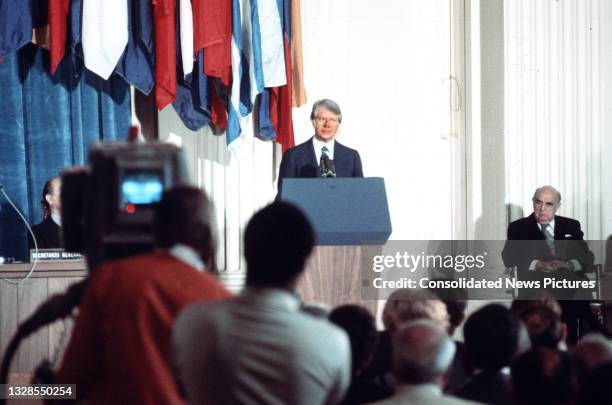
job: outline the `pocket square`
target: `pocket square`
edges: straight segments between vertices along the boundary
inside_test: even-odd
[[[564,236],[565,238],[572,237],[574,236],[570,234],[565,234]]]

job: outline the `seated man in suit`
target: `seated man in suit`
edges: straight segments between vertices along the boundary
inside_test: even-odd
[[[280,166],[278,182],[279,196],[284,178],[304,178],[323,177],[324,173],[321,169],[322,158],[326,156],[335,164],[335,177],[363,177],[361,160],[358,152],[335,141],[335,137],[342,121],[342,114],[337,103],[327,98],[314,102],[310,117],[315,133],[313,137],[301,144],[287,150],[284,155]]]
[[[502,253],[503,261],[507,267],[517,266],[519,274],[523,278],[533,278],[526,272],[554,273],[571,271],[579,274],[593,264],[595,258],[584,240],[580,224],[577,220],[555,215],[561,204],[561,194],[551,186],[543,186],[536,190],[532,199],[534,212],[530,216],[514,221],[509,225],[507,233],[507,240]],[[528,243],[512,243],[513,240],[532,241]],[[574,241],[569,243],[555,242],[556,241]]]
[[[551,186],[537,188],[532,199],[534,212],[527,217],[516,220],[509,225],[507,233],[507,240],[502,252],[502,257],[506,267],[517,267],[519,279],[542,281],[546,277],[576,281],[585,280],[584,271],[593,265],[594,257],[583,237],[580,223],[576,220],[556,215],[561,203],[561,193]],[[588,298],[588,291],[565,288],[555,290],[554,294],[561,300],[564,320],[568,327],[568,342],[573,342],[577,336],[577,317],[587,317],[591,323],[592,318],[586,301],[562,301],[579,297]],[[596,329],[597,325],[590,325]]]
[[[61,177],[54,177],[46,182],[43,188],[41,203],[43,207],[43,221],[32,228],[39,249],[50,249],[62,247],[60,236],[61,217],[60,210],[60,201],[61,181]],[[34,249],[35,247],[32,236],[28,231],[27,235],[28,239],[28,249]]]

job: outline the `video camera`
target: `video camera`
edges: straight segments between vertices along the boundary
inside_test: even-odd
[[[61,198],[64,247],[67,251],[81,253],[86,255],[90,271],[103,261],[127,256],[151,250],[154,242],[153,227],[155,205],[161,198],[163,191],[171,187],[175,184],[189,182],[183,156],[179,148],[171,144],[151,143],[142,144],[132,143],[104,143],[93,146],[89,155],[89,167],[80,167],[69,169],[62,174],[62,187]]]

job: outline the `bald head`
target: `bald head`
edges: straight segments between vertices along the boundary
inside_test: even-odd
[[[399,383],[416,384],[429,383],[434,382],[440,384],[443,376],[453,359],[456,350],[455,345],[444,329],[434,321],[426,319],[421,319],[404,324],[393,336],[393,370]]]
[[[393,292],[385,304],[382,316],[382,320],[386,330],[393,332],[399,328],[404,323],[423,318],[432,320],[445,330],[448,326],[448,315],[445,304],[431,291],[420,289],[401,289]]]

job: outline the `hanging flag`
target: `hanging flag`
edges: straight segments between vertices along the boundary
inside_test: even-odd
[[[256,132],[258,137],[270,140],[276,138],[277,133],[271,116],[272,114],[270,108],[272,104],[271,100],[272,98],[271,89],[266,88],[259,96],[257,104],[258,109],[257,114],[258,119],[257,122],[258,126]]]
[[[276,0],[257,0],[257,8],[259,24],[259,33],[261,40],[260,44],[261,56],[261,62],[263,69],[264,87],[274,87],[281,86],[286,84],[286,77],[283,38],[283,33],[281,19],[281,10]]]
[[[128,6],[126,0],[83,0],[82,33],[82,43],[86,68],[106,80],[114,70],[128,42]]]
[[[155,60],[155,93],[157,108],[161,110],[176,98],[176,25],[175,20],[176,0],[153,0],[154,20],[155,44],[156,55]]]
[[[151,91],[155,83],[154,70],[154,44],[153,21],[153,8],[150,0],[128,0],[128,21],[129,33],[127,46],[115,70],[128,84],[132,85],[142,93],[148,95]]]
[[[272,122],[277,134],[275,140],[276,142],[281,144],[283,153],[289,148],[295,146],[294,135],[292,120],[292,86],[291,63],[291,55],[289,38],[285,37],[285,48],[287,83],[285,86],[278,87],[271,89],[271,102],[270,109]]]
[[[194,27],[194,50],[196,54],[200,49],[204,49],[204,68],[207,76],[220,78],[223,84],[228,87],[230,86],[231,76],[231,43],[232,39],[231,6],[231,2],[227,0],[192,0],[192,4]]]
[[[301,9],[300,0],[291,0],[290,21],[290,36],[291,62],[292,98],[292,107],[298,107],[307,103],[307,99],[304,82],[304,74],[302,44],[301,19]]]
[[[294,146],[294,135],[292,121],[292,67],[290,43],[291,43],[291,5],[290,0],[278,0],[282,18],[283,30],[284,53],[287,83],[283,86],[272,88],[270,94],[270,117],[273,125],[276,130],[276,136],[275,141],[281,144],[283,153],[287,149]]]
[[[73,66],[73,72],[81,72],[84,65],[83,58],[84,60],[81,41],[82,19],[82,6],[83,8],[82,0],[72,0],[70,5],[69,20],[68,26],[69,24],[70,59]]]
[[[227,143],[231,150],[236,153],[239,151],[242,143],[243,133],[240,124],[240,119],[251,113],[253,109],[254,98],[251,94],[251,65],[249,62],[253,59],[251,42],[252,40],[252,31],[251,0],[232,0],[232,83],[228,113]]]
[[[183,75],[184,77],[192,72],[194,61],[194,43],[193,20],[191,1],[189,0],[180,0],[179,7],[180,22],[179,24],[180,34],[181,56]]]
[[[257,6],[252,8],[254,14],[253,23],[253,49],[255,66],[253,67],[255,79],[260,93],[258,105],[257,135],[265,139],[274,139],[278,133],[272,120],[270,107],[271,107],[272,94],[270,88],[285,85],[287,81],[283,39],[283,30],[281,13],[284,7],[275,0],[257,0]],[[262,78],[264,89],[260,88]]]
[[[32,16],[32,0],[2,0],[0,3],[0,56],[4,56],[20,48],[28,43],[32,40],[32,31],[33,27]]]
[[[57,67],[65,55],[67,35],[67,21],[70,5],[68,0],[49,0],[48,5],[49,36],[50,48],[50,57],[51,73],[55,74]]]

